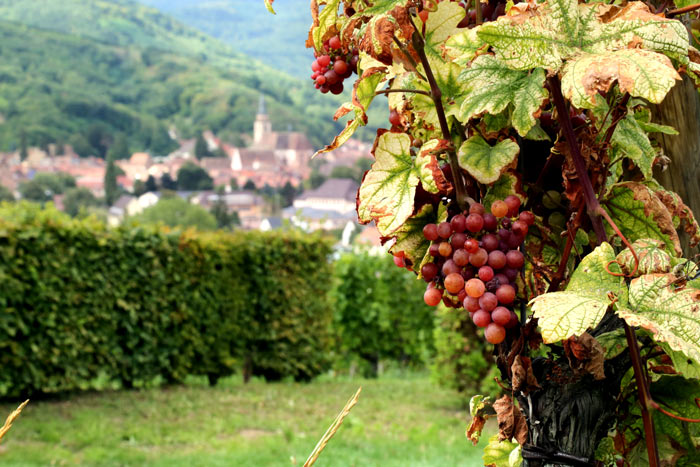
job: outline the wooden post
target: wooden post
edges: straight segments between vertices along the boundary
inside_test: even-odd
[[[679,194],[693,212],[696,218],[700,218],[700,96],[691,79],[687,76],[683,76],[683,81],[678,83],[668,94],[663,102],[658,105],[652,105],[653,122],[672,126],[679,131],[679,135],[655,134],[665,153],[671,160],[671,164],[666,171],[662,172],[656,169],[654,174],[657,180],[666,188]],[[684,251],[688,253],[688,238],[683,234],[681,240]]]

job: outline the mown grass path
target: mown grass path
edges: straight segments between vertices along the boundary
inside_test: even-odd
[[[63,400],[31,402],[0,446],[0,464],[7,466],[59,465],[133,466],[301,466],[325,430],[358,386],[364,386],[360,400],[318,461],[316,466],[480,466],[481,447],[473,447],[464,436],[467,416],[454,393],[437,387],[424,375],[407,374],[371,380],[322,379],[309,384],[252,382],[245,386],[232,377],[212,389],[199,380],[183,386],[132,391],[122,391],[75,395]],[[16,407],[3,402],[0,406],[2,418]]]

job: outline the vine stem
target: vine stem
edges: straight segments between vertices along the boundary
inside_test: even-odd
[[[413,46],[418,54],[424,69],[426,77],[431,89],[430,93],[435,106],[443,138],[447,141],[451,143],[451,136],[442,101],[442,93],[431,69],[424,47],[425,44],[422,37],[416,30],[413,35]],[[456,192],[456,201],[461,211],[466,208],[465,204],[467,197],[466,191],[455,149],[450,145],[448,152],[449,160]]]
[[[690,12],[696,10],[700,9],[700,2],[699,4],[695,4],[673,10],[666,12],[666,17],[671,17]]]
[[[587,168],[580,151],[569,114],[569,110],[565,100],[561,92],[561,84],[557,75],[548,79],[550,89],[556,108],[560,125],[571,151],[572,160],[578,177],[583,190],[587,212],[590,218],[599,243],[607,241],[607,237],[600,213],[602,209],[594,191],[588,172]]]
[[[379,95],[393,93],[413,93],[420,94],[428,96],[432,96],[429,92],[421,90],[409,89],[395,89],[391,88],[393,89],[388,89],[377,91],[376,90],[375,95]]]
[[[583,207],[581,207],[577,213],[576,216],[567,232],[567,239],[560,263],[547,291],[548,293],[557,291],[562,281],[567,268],[569,258],[574,242],[575,235],[577,233],[583,212]]]

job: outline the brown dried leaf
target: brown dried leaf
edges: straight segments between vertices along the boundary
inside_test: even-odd
[[[527,395],[530,391],[541,388],[540,387],[537,380],[534,375],[530,358],[519,355],[515,357],[515,361],[511,367],[512,375],[512,386],[514,391],[520,391]]]
[[[601,380],[605,378],[604,363],[604,350],[600,343],[592,336],[585,331],[581,336],[573,336],[564,342],[564,348],[572,369],[578,372],[584,372],[593,375],[596,380]]]
[[[471,422],[468,427],[466,431],[466,436],[475,446],[477,445],[482,431],[486,421],[486,418],[476,415],[478,416],[473,417]]]
[[[700,228],[692,212],[677,193],[670,191],[660,189],[655,191],[656,196],[666,207],[673,217],[679,218],[684,231],[687,233],[690,239],[690,245],[694,247],[700,244]]]
[[[515,438],[518,443],[522,445],[526,443],[528,438],[528,430],[526,420],[519,408],[514,405],[512,399],[505,394],[493,404],[494,411],[496,411],[499,429],[498,437],[501,441]]]

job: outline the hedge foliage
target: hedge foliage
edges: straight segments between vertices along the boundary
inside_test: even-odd
[[[305,380],[325,370],[329,365],[331,310],[324,288],[331,276],[330,245],[319,237],[289,233],[204,233],[140,227],[110,230],[94,219],[74,220],[50,207],[43,209],[25,202],[0,207],[0,379],[0,396],[22,396],[96,387],[103,383],[141,386],[159,379],[176,383],[190,374],[207,374],[211,381],[232,373],[246,361],[249,371],[272,378],[289,376]]]
[[[361,252],[344,254],[335,264],[335,278],[332,294],[334,309],[334,330],[338,339],[337,347],[343,360],[358,359],[365,363],[366,374],[376,373],[377,364],[383,359],[423,365],[434,351],[433,344],[434,309],[424,304],[423,297],[425,283],[417,280],[415,275],[396,266],[389,255],[383,254],[377,256]]]

